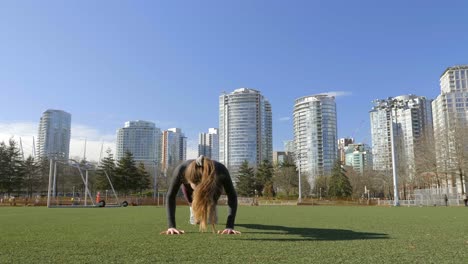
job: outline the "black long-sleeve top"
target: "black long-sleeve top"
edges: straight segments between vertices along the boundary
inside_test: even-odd
[[[183,184],[186,191],[187,197],[190,203],[193,190],[185,178],[185,171],[188,166],[193,160],[187,160],[176,168],[173,173],[173,179],[168,189],[167,198],[167,203],[166,207],[167,211],[168,225],[169,228],[176,228],[175,216],[176,204],[176,196],[181,185]],[[228,215],[226,223],[226,228],[234,229],[234,225],[237,208],[237,195],[235,190],[229,173],[226,167],[222,164],[214,160],[215,174],[217,185],[223,187],[228,199]],[[219,198],[218,194],[215,198],[216,202]]]

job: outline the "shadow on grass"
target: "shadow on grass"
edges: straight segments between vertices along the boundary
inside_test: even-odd
[[[306,240],[317,241],[330,241],[353,240],[364,240],[385,239],[389,238],[388,234],[379,233],[357,232],[351,230],[339,229],[326,229],[316,228],[294,227],[272,225],[254,224],[238,224],[235,226],[256,230],[262,230],[260,231],[244,231],[243,234],[257,234],[278,235],[274,238],[253,238],[248,240],[277,241],[302,241]],[[297,238],[283,237],[287,235],[299,236],[302,238]]]

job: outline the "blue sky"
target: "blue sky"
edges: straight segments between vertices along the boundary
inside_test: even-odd
[[[28,138],[35,134],[41,113],[49,108],[66,110],[72,114],[74,144],[71,151],[77,154],[84,138],[92,142],[105,142],[112,146],[116,130],[129,120],[146,120],[155,122],[161,129],[180,127],[188,135],[191,156],[199,133],[218,126],[218,98],[223,91],[230,92],[242,86],[259,90],[272,103],[274,150],[282,150],[284,140],[292,139],[292,112],[295,99],[302,96],[337,91],[338,137],[353,136],[356,140],[371,143],[368,112],[374,99],[410,93],[433,98],[439,94],[439,78],[446,67],[458,64],[468,64],[468,1],[330,1],[260,1],[250,0],[228,1],[172,1],[0,1],[0,87],[2,102],[0,106],[0,139],[13,135]]]

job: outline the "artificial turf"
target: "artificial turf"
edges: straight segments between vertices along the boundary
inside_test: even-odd
[[[241,231],[242,235],[217,235],[210,233],[199,233],[197,226],[188,225],[188,207],[178,207],[176,216],[178,228],[185,230],[186,234],[177,236],[159,235],[167,227],[165,209],[161,207],[146,206],[121,208],[80,208],[6,207],[0,208],[0,263],[219,263],[447,263],[468,263],[468,207],[377,207],[273,206],[239,206],[235,229]],[[219,230],[224,227],[227,207],[219,207]]]

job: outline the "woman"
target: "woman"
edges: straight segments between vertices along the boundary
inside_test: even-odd
[[[216,214],[216,205],[223,188],[228,198],[228,208],[229,206],[226,228],[222,231],[218,231],[218,234],[240,234],[239,231],[234,230],[234,225],[237,208],[237,195],[228,171],[224,165],[203,156],[201,156],[195,160],[189,160],[183,163],[176,168],[173,174],[173,179],[168,191],[167,200],[168,229],[160,234],[184,234],[184,231],[176,228],[175,218],[176,200],[176,196],[181,185],[182,185],[185,196],[191,206],[195,220],[200,226],[200,231],[206,231],[207,223],[212,223],[213,232],[215,232]]]

